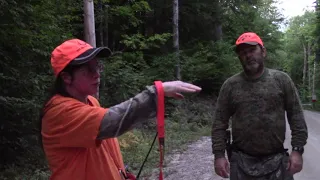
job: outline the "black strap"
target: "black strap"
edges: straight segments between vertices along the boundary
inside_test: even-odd
[[[139,172],[136,177],[137,180],[138,180],[139,177],[141,173],[145,163],[146,162],[149,155],[156,140],[158,135],[158,131],[155,136],[151,146],[148,153],[147,152],[147,156],[146,156],[142,165],[140,168]]]
[[[283,147],[280,148],[275,150],[276,151],[266,154],[255,154],[249,153],[240,148],[234,144],[231,144],[231,151],[240,152],[241,152],[248,155],[255,157],[258,157],[263,158],[263,157],[275,155],[281,153],[287,153],[288,149]]]

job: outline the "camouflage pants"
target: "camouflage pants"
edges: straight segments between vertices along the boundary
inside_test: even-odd
[[[231,156],[230,163],[230,180],[294,180],[293,176],[288,173],[286,169],[288,162],[289,157],[288,157],[287,153],[281,153],[265,157],[253,157],[238,151],[237,152],[233,151]]]

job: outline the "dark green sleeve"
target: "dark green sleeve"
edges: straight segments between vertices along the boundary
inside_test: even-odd
[[[290,77],[286,74],[284,74],[283,79],[283,83],[285,91],[285,109],[287,114],[288,122],[290,126],[292,138],[291,141],[291,145],[294,147],[302,147],[306,144],[308,136],[308,132],[307,127],[304,116],[303,110],[297,90],[293,82]]]
[[[215,157],[216,158],[225,157],[226,141],[226,130],[228,127],[229,119],[231,115],[230,108],[229,103],[230,105],[229,98],[229,88],[230,90],[228,81],[225,81],[220,90],[218,98],[216,104],[213,121],[212,128],[212,151]]]

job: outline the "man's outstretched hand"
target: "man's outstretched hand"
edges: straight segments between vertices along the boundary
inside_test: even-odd
[[[193,93],[200,92],[202,89],[199,87],[192,84],[180,81],[170,81],[168,82],[164,82],[163,85],[162,83],[165,95],[165,96],[169,97],[173,97],[179,99],[181,99],[185,97],[180,93]]]

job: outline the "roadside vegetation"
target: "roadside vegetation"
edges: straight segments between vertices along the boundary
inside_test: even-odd
[[[107,46],[116,54],[104,62],[104,71],[98,99],[104,107],[112,106],[129,98],[157,80],[163,81],[176,79],[178,57],[182,80],[201,86],[204,90],[199,94],[188,96],[183,101],[166,100],[166,154],[176,150],[183,150],[186,145],[202,136],[210,135],[211,121],[217,95],[224,80],[242,69],[234,52],[234,44],[237,37],[245,31],[253,31],[261,36],[267,49],[267,67],[281,70],[289,74],[295,83],[305,107],[320,110],[319,100],[312,106],[312,95],[320,96],[320,76],[319,57],[320,12],[316,7],[302,15],[287,20],[276,7],[276,0],[227,0],[223,1],[213,0],[184,0],[179,3],[179,57],[175,54],[172,17],[172,1],[156,0],[121,1],[109,0],[95,0],[96,37],[98,46]],[[64,1],[54,0],[27,1],[0,0],[0,84],[0,112],[1,116],[0,127],[0,179],[9,180],[21,179],[36,180],[48,179],[49,173],[43,153],[37,142],[39,117],[39,111],[53,80],[53,75],[50,69],[50,54],[55,46],[70,38],[84,39],[83,3],[75,0]],[[155,120],[150,119],[136,129],[123,135],[119,139],[125,162],[136,174],[150,147],[156,131]],[[157,141],[143,170],[143,175],[147,176],[152,168],[157,168],[159,158]],[[287,22],[285,30],[279,27]]]

